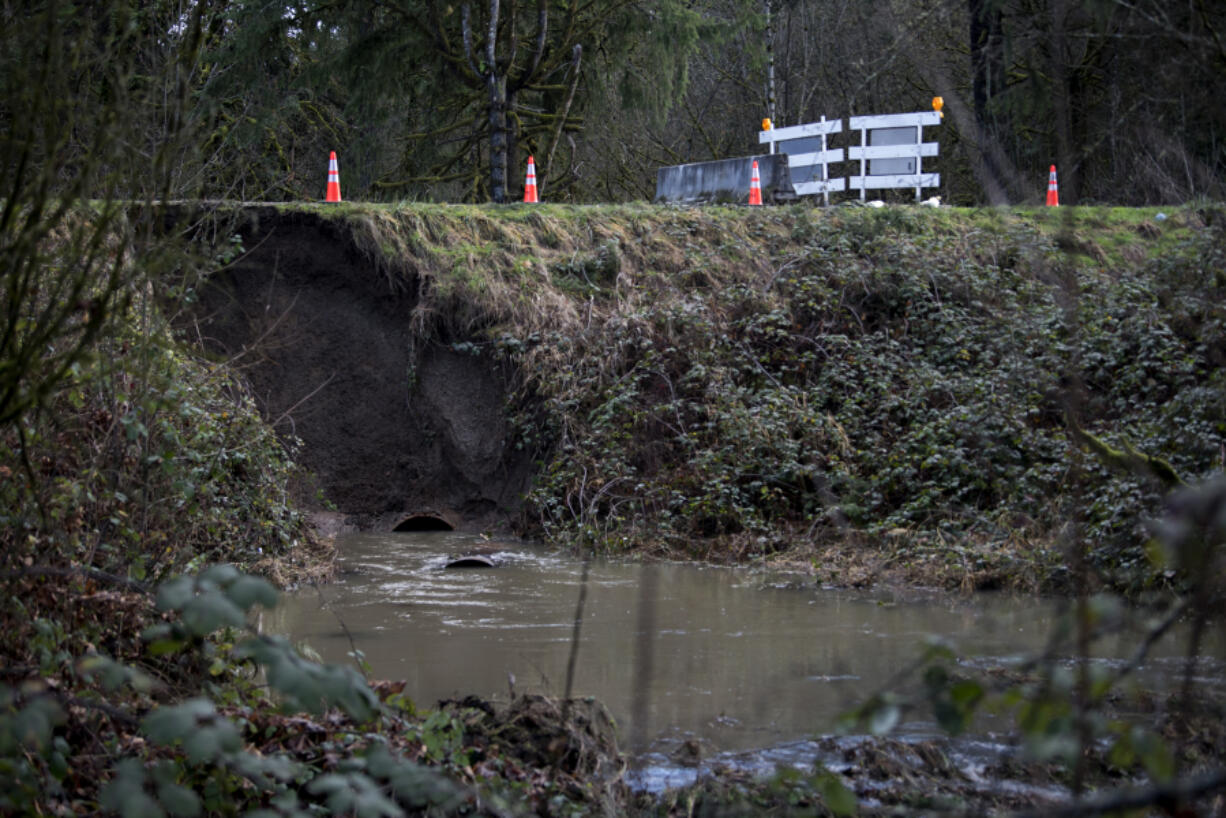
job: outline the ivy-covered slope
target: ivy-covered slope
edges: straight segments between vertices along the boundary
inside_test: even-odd
[[[1221,468],[1226,428],[1226,256],[1220,207],[1190,206],[1168,211],[1083,208],[1015,210],[887,208],[491,208],[349,205],[307,212],[341,223],[395,290],[414,292],[412,319],[420,337],[502,363],[512,373],[513,445],[530,451],[539,469],[523,510],[524,529],[559,542],[723,560],[783,553],[840,582],[867,579],[885,563],[916,580],[991,586],[1046,584],[1060,579],[1062,542],[1089,541],[1094,562],[1116,582],[1149,581],[1144,519],[1159,509],[1164,484],[1145,456],[1159,458],[1187,481]]]

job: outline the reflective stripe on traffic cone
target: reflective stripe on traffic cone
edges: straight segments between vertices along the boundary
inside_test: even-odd
[[[1059,206],[1058,188],[1056,167],[1053,163],[1050,168],[1046,199],[1046,206]]]
[[[534,159],[530,154],[528,161],[526,180],[525,185],[523,202],[528,203],[539,203],[537,190],[536,175]]]
[[[332,151],[330,155],[325,202],[341,202],[338,165],[336,152]]]
[[[749,205],[763,205],[761,193],[760,179],[758,163],[755,159],[752,164],[752,171],[749,198]]]

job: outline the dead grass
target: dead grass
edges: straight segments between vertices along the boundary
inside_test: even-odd
[[[277,587],[283,589],[329,581],[333,578],[337,552],[333,537],[319,535],[314,531],[309,530],[300,546],[283,555],[267,557],[251,566],[250,573],[266,578]]]
[[[725,288],[742,284],[765,290],[784,258],[802,251],[805,242],[795,224],[830,218],[821,211],[731,208],[685,209],[634,205],[601,207],[545,206],[537,208],[424,205],[350,205],[335,211],[312,209],[344,221],[354,242],[395,292],[415,291],[417,304],[411,321],[422,335],[513,337],[580,336],[586,329],[629,320],[648,302],[683,298],[693,288]],[[541,345],[530,353],[527,371],[559,363],[551,346]],[[599,280],[583,272],[588,268],[602,271]]]

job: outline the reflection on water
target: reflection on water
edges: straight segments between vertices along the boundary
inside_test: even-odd
[[[1055,615],[1051,605],[999,596],[968,599],[788,588],[749,572],[687,565],[650,565],[598,562],[591,567],[574,691],[601,699],[617,718],[622,738],[644,736],[632,750],[665,750],[688,738],[698,739],[706,755],[786,744],[831,731],[839,714],[884,684],[915,660],[929,636],[942,636],[977,663],[1002,663],[1041,650]],[[341,572],[335,584],[293,594],[265,619],[267,627],[307,642],[329,662],[351,662],[348,632],[380,678],[408,680],[408,692],[423,705],[468,694],[505,698],[513,678],[515,692],[563,693],[582,566],[576,560],[516,542],[483,543],[470,536],[451,533],[348,534],[340,538]],[[644,637],[640,593],[646,571],[655,573],[654,640],[650,654],[636,651]],[[494,548],[500,568],[443,571],[446,560],[478,545]],[[639,725],[632,724],[636,668],[652,668]],[[1106,657],[1126,657],[1134,650],[1135,636],[1125,635],[1099,648]],[[1205,659],[1197,669],[1208,679],[1221,681],[1222,662]],[[935,732],[933,725],[915,721],[905,727],[913,734]],[[1155,662],[1158,672],[1176,672],[1179,664]],[[1209,647],[1213,656],[1224,655],[1219,644]]]

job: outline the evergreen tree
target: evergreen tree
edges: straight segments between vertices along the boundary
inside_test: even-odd
[[[666,105],[684,85],[686,61],[696,42],[700,18],[680,0],[649,2],[642,0],[484,0],[450,4],[433,0],[349,1],[316,6],[316,18],[345,40],[340,63],[351,93],[350,113],[363,122],[372,139],[396,146],[395,156],[375,184],[376,190],[435,198],[504,201],[514,198],[513,169],[522,169],[524,153],[537,154],[539,184],[543,188],[574,182],[562,154],[573,154],[570,137],[584,128],[580,113],[607,84],[585,78],[585,66],[594,59],[606,70],[615,70],[649,53],[656,63],[654,76],[639,78],[657,88]],[[616,90],[628,103],[644,96],[642,84],[623,74]],[[357,116],[356,105],[366,106]]]

